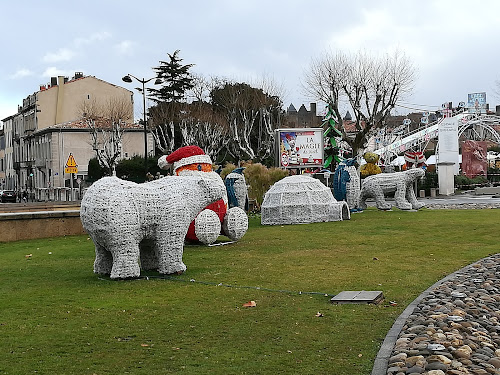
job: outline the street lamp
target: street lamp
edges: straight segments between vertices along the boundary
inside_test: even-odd
[[[121,79],[127,83],[132,83],[132,78],[133,78],[142,84],[143,106],[143,115],[144,137],[144,143],[145,165],[145,175],[147,175],[148,169],[147,164],[148,166],[147,159],[148,156],[147,151],[147,130],[146,107],[146,99],[145,84],[149,82],[154,79],[154,77],[149,79],[140,79],[130,74],[128,74]],[[161,78],[156,78],[154,84],[161,84],[162,82]]]

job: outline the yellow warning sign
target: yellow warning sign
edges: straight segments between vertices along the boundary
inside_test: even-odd
[[[70,152],[65,168],[65,173],[78,173],[78,169],[77,166],[76,161],[73,155]]]
[[[70,154],[67,161],[66,166],[67,167],[77,167],[76,161],[73,155],[70,152]]]

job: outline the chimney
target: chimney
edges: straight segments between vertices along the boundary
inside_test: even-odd
[[[57,77],[51,77],[50,86],[52,87],[57,86]]]
[[[64,76],[60,76],[59,75],[58,80],[60,84],[58,88],[57,94],[56,111],[55,121],[55,125],[62,123],[64,118],[63,119],[64,98],[64,83],[65,78]]]

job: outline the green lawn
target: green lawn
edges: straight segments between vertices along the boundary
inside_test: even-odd
[[[184,260],[188,268],[185,274],[167,279],[154,278],[128,281],[113,281],[93,275],[94,248],[87,236],[79,236],[0,244],[0,374],[337,374],[369,374],[380,344],[396,318],[409,303],[432,284],[451,272],[499,250],[498,210],[422,210],[418,212],[378,211],[372,208],[360,214],[353,214],[351,221],[289,226],[260,226],[258,218],[251,218],[249,232],[236,244],[215,247],[189,246],[185,247]],[[386,300],[380,305],[333,305],[328,302],[331,296],[343,290],[382,290]],[[248,308],[241,306],[252,299],[257,307]]]

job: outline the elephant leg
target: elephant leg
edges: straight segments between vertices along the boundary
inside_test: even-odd
[[[140,244],[140,261],[142,270],[158,270],[158,256],[156,247],[152,240],[143,240]]]
[[[385,200],[385,196],[381,188],[374,190],[374,196],[376,203],[377,208],[380,210],[390,210],[393,206]]]
[[[358,203],[358,207],[363,210],[367,209],[366,200],[367,197],[363,191],[361,191],[359,197]]]
[[[359,207],[359,198],[360,194],[359,189],[353,188],[351,188],[347,190],[346,197],[347,202],[350,209],[355,209]]]
[[[406,196],[408,188],[403,184],[399,184],[397,188],[395,195],[396,207],[400,209],[401,210],[409,210],[412,208],[412,204],[406,200]]]
[[[425,204],[418,201],[414,191],[413,186],[409,185],[407,188],[406,192],[406,196],[408,200],[411,205],[412,209],[418,210],[419,209],[425,206]]]
[[[95,242],[95,250],[96,256],[94,264],[94,273],[104,275],[109,275],[111,272],[113,261],[112,254],[108,251],[102,246]]]
[[[115,243],[110,246],[110,250],[113,255],[113,265],[110,276],[112,279],[119,278],[132,278],[140,276],[139,255],[139,243],[132,238],[126,237]]]
[[[182,260],[184,243],[184,234],[159,239],[156,244],[158,256],[158,270],[160,274],[168,274],[181,273],[185,271],[186,267]]]

